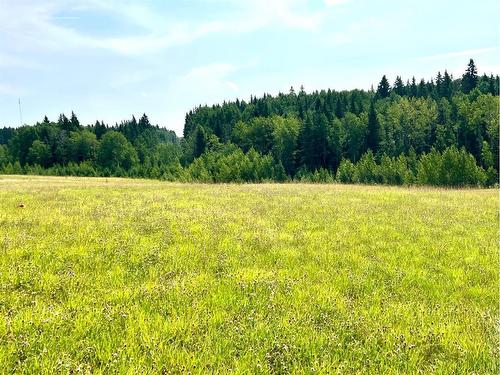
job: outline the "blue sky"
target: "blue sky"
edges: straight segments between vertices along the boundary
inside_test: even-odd
[[[275,94],[303,84],[306,90],[368,88],[386,74],[392,83],[397,73],[406,80],[412,76],[430,78],[439,70],[461,75],[470,57],[475,59],[481,73],[500,73],[498,19],[500,4],[497,0],[483,0],[475,2],[439,0],[191,0],[162,1],[158,0],[131,1],[122,0],[0,0],[0,126],[16,126],[20,123],[17,98],[21,99],[24,123],[40,122],[45,114],[54,121],[61,112],[75,111],[82,123],[92,123],[99,119],[111,124],[146,112],[153,123],[172,129],[181,135],[185,112],[199,104],[209,104],[266,93]]]

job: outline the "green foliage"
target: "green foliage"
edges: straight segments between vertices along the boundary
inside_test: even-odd
[[[367,131],[367,127],[363,120],[359,117],[352,113],[348,112],[343,119],[344,135],[342,142],[343,144],[344,153],[351,161],[355,162],[359,160],[363,153],[365,148],[365,139]]]
[[[38,165],[42,167],[48,167],[50,163],[51,155],[51,151],[49,146],[39,140],[35,140],[29,149],[26,161],[30,164],[34,165]]]
[[[487,181],[487,177],[486,173],[481,167],[477,165],[473,156],[469,154],[463,149],[459,150],[455,147],[449,147],[442,154],[434,149],[430,153],[423,155],[419,162],[417,177],[418,183],[426,185],[445,186],[483,186]]]
[[[367,148],[371,150],[371,151],[375,153],[378,151],[379,143],[379,130],[380,126],[375,109],[374,102],[371,102],[369,111],[368,115],[367,136]]]
[[[137,162],[137,153],[133,147],[121,133],[114,131],[109,131],[102,137],[97,156],[97,162],[99,166],[110,171],[115,170],[120,172],[121,169],[127,170],[133,167]]]
[[[354,180],[360,183],[365,183],[369,184],[374,183],[382,183],[382,177],[380,173],[379,168],[374,158],[373,154],[370,150],[362,156],[362,157],[356,165],[356,170]]]
[[[0,144],[0,169],[9,163],[9,156],[7,147],[4,145]]]
[[[406,185],[414,183],[414,178],[413,174],[408,165],[406,157],[403,154],[396,158],[390,157],[383,155],[380,162],[379,171],[382,181],[382,183],[389,185]]]
[[[70,150],[71,160],[74,162],[79,163],[90,160],[94,160],[96,156],[97,152],[98,146],[97,138],[95,134],[87,130],[76,132],[72,132],[69,140],[70,144]]]
[[[276,162],[283,168],[286,175],[293,175],[295,171],[295,158],[294,154],[297,147],[297,142],[300,126],[300,121],[293,117],[288,117],[284,118],[280,116],[272,116],[273,128],[273,144],[271,152]]]
[[[378,86],[377,91],[377,96],[382,99],[386,98],[389,96],[390,92],[390,86],[387,77],[384,75]]]
[[[194,149],[193,154],[194,158],[197,158],[202,155],[205,151],[207,143],[207,137],[204,129],[202,126],[198,126],[197,131],[196,129],[194,144]]]
[[[471,92],[474,88],[476,88],[478,82],[477,69],[473,60],[474,59],[470,59],[467,69],[462,78],[462,91],[467,94]]]
[[[349,160],[344,158],[341,162],[337,171],[336,178],[337,181],[343,183],[354,183],[359,182],[355,179],[357,178],[356,168],[354,164]]]

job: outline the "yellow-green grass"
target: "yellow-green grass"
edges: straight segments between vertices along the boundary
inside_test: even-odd
[[[250,185],[190,185],[135,180],[1,176],[0,183],[0,368],[3,372],[48,373],[60,372],[125,373],[316,373],[499,373],[500,367],[497,323],[499,316],[498,193],[494,190],[452,190],[332,185],[276,184]]]

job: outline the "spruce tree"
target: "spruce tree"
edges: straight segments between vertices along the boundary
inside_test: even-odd
[[[373,100],[370,105],[369,113],[368,115],[368,119],[367,148],[372,150],[374,154],[378,151],[379,131],[379,124],[376,113],[375,108]]]
[[[388,97],[390,93],[390,86],[386,76],[384,75],[381,80],[378,86],[377,91],[377,97],[381,98],[383,99]]]
[[[61,130],[69,131],[71,127],[71,124],[67,117],[63,114],[60,114],[58,121],[58,125]]]
[[[198,158],[199,157],[205,152],[206,146],[206,136],[204,128],[202,126],[198,126],[196,132],[196,134],[194,144],[194,149],[193,154],[194,158]]]
[[[415,77],[412,77],[412,81],[410,86],[409,95],[412,97],[417,97],[418,93],[418,91]]]
[[[437,97],[441,97],[442,96],[442,92],[443,78],[440,72],[438,72],[436,79],[436,84],[435,82],[436,90],[436,95]]]
[[[452,80],[450,76],[447,71],[448,70],[445,70],[442,86],[442,96],[447,97],[445,98],[450,99],[452,95]]]
[[[310,113],[307,113],[304,121],[299,131],[297,143],[297,149],[296,158],[298,169],[303,166],[309,169],[312,167],[313,163],[314,144],[313,141],[313,131],[314,125]]]
[[[467,94],[468,93],[472,91],[477,85],[478,81],[477,69],[473,60],[474,59],[470,59],[468,66],[466,70],[466,71],[462,77],[462,91]]]
[[[340,96],[338,98],[337,96],[335,111],[335,116],[338,118],[343,118],[345,114],[345,108],[342,100]]]
[[[322,113],[317,113],[316,120],[314,125],[313,138],[313,146],[312,151],[314,151],[313,163],[312,167],[315,169],[319,167],[327,168],[329,160],[328,159],[329,155],[328,150],[328,131],[329,123],[326,115]]]
[[[73,111],[72,110],[70,122],[71,124],[71,130],[74,131],[79,129],[80,128],[80,124],[78,119],[76,115],[75,115]]]
[[[427,86],[424,79],[423,80],[422,78],[417,87],[417,97],[425,97],[428,95]]]
[[[400,76],[397,76],[394,84],[393,91],[400,96],[404,96],[405,94],[405,90],[403,82]]]
[[[142,117],[140,119],[138,123],[138,129],[139,133],[140,133],[152,126],[151,125],[148,118],[146,114],[144,113]]]

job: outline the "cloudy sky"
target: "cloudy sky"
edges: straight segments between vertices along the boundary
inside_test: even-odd
[[[498,0],[483,0],[474,2],[443,0],[158,0],[0,0],[0,126],[16,126],[20,123],[18,103],[20,97],[24,123],[35,123],[46,115],[53,120],[62,112],[75,112],[83,123],[92,123],[97,119],[113,124],[127,118],[147,113],[152,122],[182,133],[184,113],[198,104],[211,104],[238,97],[248,99],[250,95],[273,94],[304,84],[306,91],[324,88],[344,89],[369,87],[377,84],[382,74],[387,74],[391,81],[399,74],[405,79],[412,76],[430,78],[438,71],[446,69],[456,75],[462,73],[470,57],[475,59],[481,72],[500,74],[498,18],[500,7]]]

